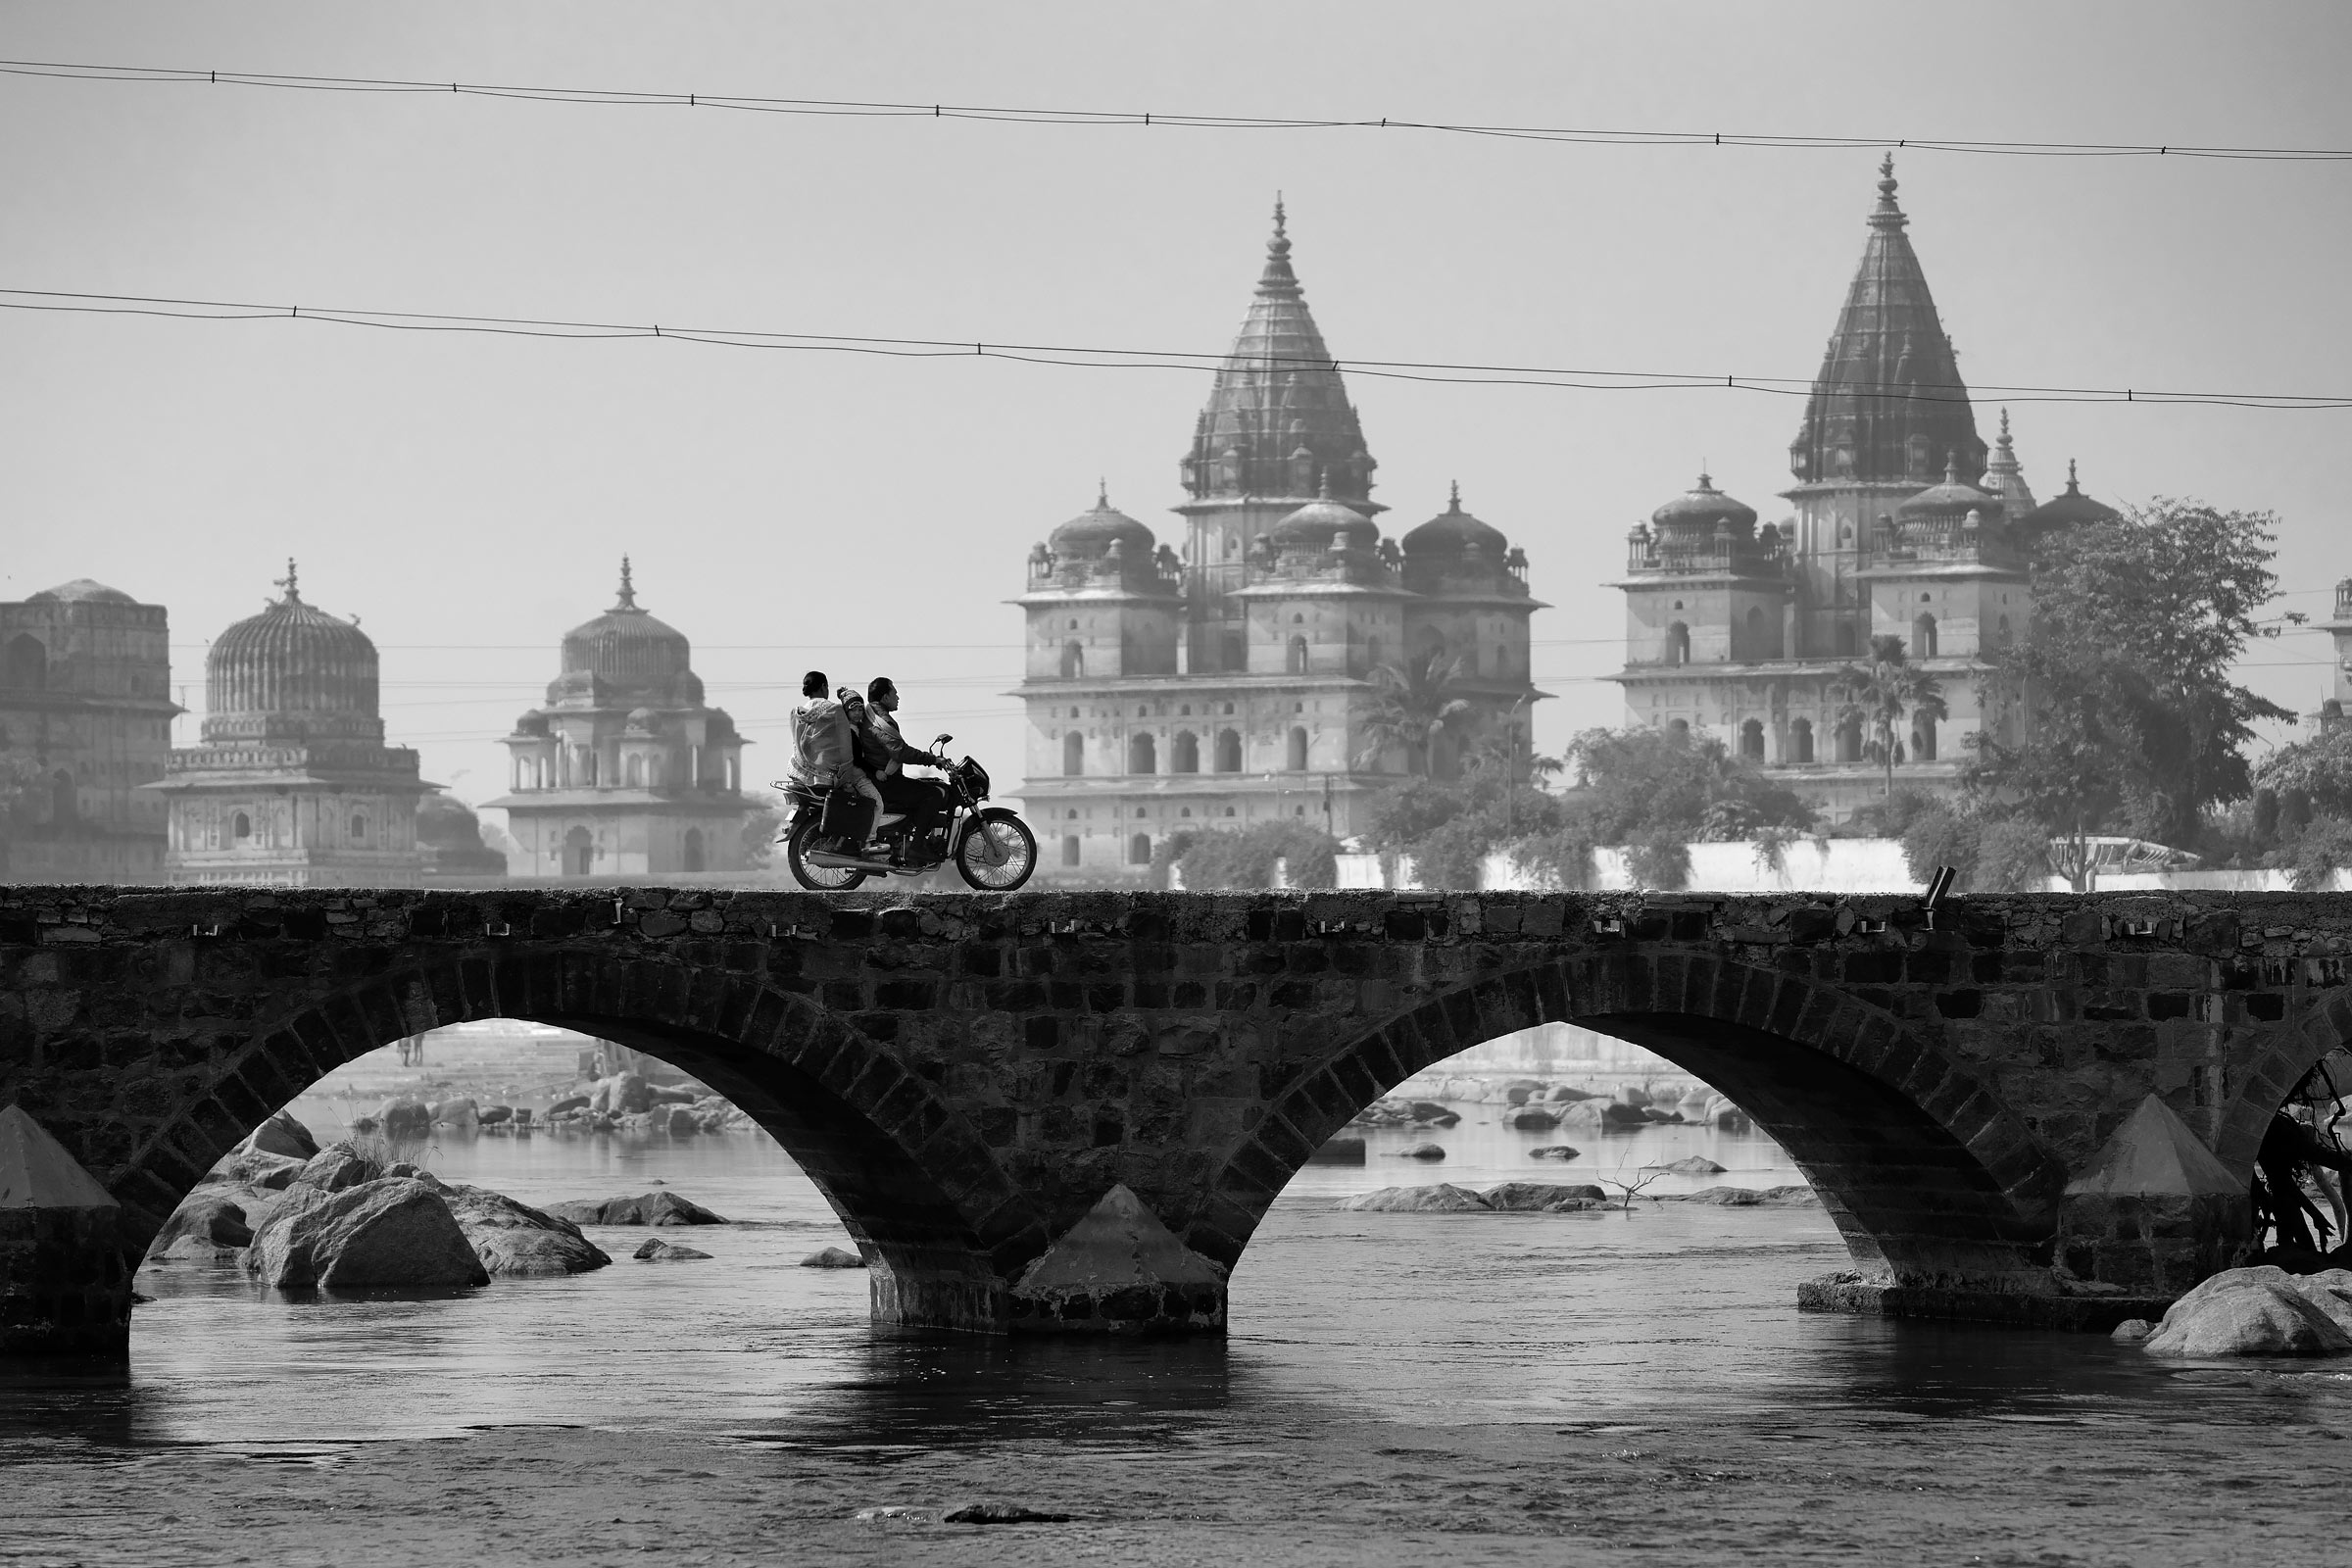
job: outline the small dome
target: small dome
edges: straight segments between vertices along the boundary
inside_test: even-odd
[[[2029,528],[2042,530],[2079,524],[2116,520],[2121,515],[2116,510],[2081,492],[2074,461],[2070,459],[2068,481],[2064,492],[2027,514],[2020,521]]]
[[[1499,565],[1508,547],[1504,533],[1462,510],[1457,483],[1452,490],[1447,511],[1406,532],[1400,546],[1407,556],[1460,555],[1466,546],[1475,544],[1486,558]]]
[[[1095,508],[1057,526],[1049,537],[1050,547],[1058,558],[1094,558],[1105,553],[1114,541],[1125,545],[1124,554],[1132,558],[1139,551],[1148,560],[1155,544],[1155,537],[1147,526],[1110,506],[1105,491],[1100,495]]]
[[[1323,551],[1339,547],[1368,549],[1377,544],[1378,530],[1370,518],[1331,498],[1328,479],[1324,480],[1319,498],[1277,521],[1269,537],[1278,550]]]
[[[568,631],[562,642],[562,662],[564,674],[585,673],[603,679],[620,690],[645,690],[689,674],[691,654],[688,638],[636,606],[629,561],[624,556],[616,604],[605,613]]]
[[[117,605],[133,605],[137,602],[126,593],[87,578],[80,578],[29,595],[29,603],[91,603]]]
[[[1713,487],[1710,475],[1702,472],[1692,490],[1657,508],[1650,521],[1661,530],[1713,533],[1719,524],[1728,522],[1736,534],[1746,537],[1758,518],[1755,511]]]
[[[301,601],[292,562],[283,599],[270,602],[261,613],[231,625],[214,641],[207,655],[207,733],[234,715],[323,716],[376,720],[378,710],[378,659],[374,644],[353,623]]]
[[[1983,490],[1961,478],[1956,455],[1949,459],[1942,482],[1912,495],[1897,508],[1897,517],[1904,520],[1945,518],[1957,520],[1974,511],[1988,519],[2000,514],[2003,506],[2000,497]]]
[[[630,710],[626,716],[625,727],[630,730],[652,734],[658,726],[658,716],[651,708],[640,707]]]

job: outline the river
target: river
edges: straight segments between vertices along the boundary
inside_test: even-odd
[[[846,1239],[816,1192],[766,1136],[442,1135],[425,1161],[438,1174],[536,1202],[644,1191],[657,1179],[736,1222],[681,1234],[713,1261],[650,1266],[627,1257],[645,1230],[591,1231],[617,1261],[586,1275],[447,1294],[324,1300],[272,1298],[229,1268],[182,1264],[143,1270],[128,1370],[0,1369],[0,1562],[589,1562],[660,1552],[697,1562],[2345,1562],[2352,1366],[2183,1366],[2086,1337],[1798,1314],[1795,1284],[1846,1258],[1821,1209],[1636,1201],[1630,1213],[1421,1215],[1337,1211],[1336,1199],[1386,1184],[1592,1179],[1701,1152],[1729,1169],[1717,1182],[1762,1188],[1801,1179],[1764,1136],[1678,1126],[1602,1139],[1565,1165],[1526,1153],[1562,1137],[1503,1129],[1489,1106],[1462,1105],[1463,1123],[1433,1135],[1375,1132],[1364,1167],[1309,1166],[1275,1204],[1234,1277],[1224,1344],[1009,1344],[871,1330],[863,1272],[800,1268],[802,1255]],[[1069,1521],[981,1528],[938,1517],[975,1497],[1016,1501]],[[316,1097],[293,1109],[329,1137],[352,1102]],[[1443,1165],[1392,1157],[1424,1135],[1446,1147]]]

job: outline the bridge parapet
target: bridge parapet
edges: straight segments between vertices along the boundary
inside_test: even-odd
[[[1839,1298],[1894,1307],[2050,1317],[2048,1301],[2106,1287],[2141,1300],[2176,1294],[2244,1242],[2247,1220],[2209,1200],[2191,1225],[2127,1195],[2067,1193],[2150,1096],[2243,1184],[2275,1107],[2314,1061],[2352,1035],[2343,965],[2352,949],[2352,899],[2325,894],[1966,897],[1928,916],[1915,899],[1607,894],[813,894],[658,889],[475,893],[0,888],[0,1103],[19,1102],[117,1198],[131,1258],[220,1152],[318,1078],[367,1050],[446,1023],[502,1015],[563,1024],[651,1052],[710,1082],[770,1129],[824,1191],[871,1262],[878,1320],[1006,1328],[1011,1282],[1122,1184],[1190,1249],[1229,1269],[1289,1176],[1362,1105],[1416,1070],[1500,1034],[1549,1020],[1583,1023],[1658,1050],[1748,1107],[1815,1182],[1855,1254],[1859,1283]]]

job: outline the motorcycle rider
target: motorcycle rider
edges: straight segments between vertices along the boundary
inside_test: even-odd
[[[880,790],[855,763],[856,730],[842,701],[827,697],[828,677],[819,670],[806,673],[801,691],[805,700],[791,714],[795,745],[794,773],[808,786],[855,790],[867,798],[873,806],[872,829],[862,850],[845,838],[836,849],[868,856],[880,852],[879,828],[902,818],[888,814]]]
[[[895,716],[901,701],[895,684],[888,676],[878,676],[869,682],[865,711],[859,734],[859,759],[880,786],[887,804],[914,819],[917,833],[945,824],[949,811],[947,787],[937,781],[908,778],[904,770],[907,764],[945,769],[952,765],[945,757],[907,745]]]

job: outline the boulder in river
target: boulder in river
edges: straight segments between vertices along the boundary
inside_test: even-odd
[[[558,1100],[548,1107],[547,1115],[551,1117],[572,1111],[585,1109],[589,1104],[589,1097],[576,1095]]]
[[[311,1132],[288,1112],[280,1110],[261,1123],[239,1146],[240,1150],[303,1161],[317,1154],[320,1151]]]
[[[240,1147],[211,1174],[220,1180],[243,1187],[282,1191],[305,1167],[307,1160]]]
[[[209,1248],[242,1248],[253,1241],[246,1208],[235,1193],[216,1187],[199,1186],[171,1215],[148,1248],[148,1257],[160,1256],[185,1238]]]
[[[599,1200],[571,1200],[548,1205],[547,1213],[579,1224],[679,1226],[728,1223],[719,1215],[670,1192],[654,1192],[635,1197],[621,1197]]]
[[[431,1113],[434,1124],[468,1129],[478,1125],[478,1103],[471,1096],[444,1101],[434,1104]]]
[[[1562,1144],[1540,1147],[1529,1151],[1530,1157],[1539,1159],[1571,1160],[1579,1156],[1580,1151],[1571,1146]]]
[[[1765,1203],[1764,1195],[1756,1190],[1734,1187],[1715,1187],[1694,1193],[1679,1195],[1650,1195],[1666,1200],[1678,1200],[1719,1206],[1755,1206]]]
[[[1487,1206],[1497,1211],[1518,1212],[1545,1211],[1567,1201],[1598,1203],[1605,1200],[1605,1194],[1598,1186],[1588,1184],[1560,1184],[1513,1181],[1502,1183],[1486,1190],[1480,1195]]]
[[[1366,1142],[1361,1136],[1338,1135],[1328,1140],[1308,1156],[1308,1164],[1327,1164],[1361,1165],[1366,1161]]]
[[[2192,1356],[2304,1356],[2352,1351],[2352,1271],[2297,1277],[2272,1265],[2226,1270],[2209,1278],[2175,1302],[2142,1348],[2151,1354]],[[2313,1300],[2308,1285],[2328,1296],[2337,1308],[2334,1312]]]
[[[699,1250],[674,1244],[658,1238],[648,1240],[631,1254],[638,1261],[662,1262],[709,1260],[713,1255]]]
[[[2148,1320],[2139,1318],[2131,1318],[2121,1323],[2111,1332],[2110,1339],[2119,1343],[2135,1344],[2145,1341],[2154,1331],[2155,1325]]]
[[[799,1265],[803,1267],[824,1269],[858,1269],[868,1267],[866,1261],[860,1253],[833,1246],[829,1246],[803,1258]]]
[[[337,1145],[324,1150],[304,1164],[293,1177],[288,1187],[304,1187],[331,1193],[341,1191],[371,1179],[380,1174],[369,1162],[347,1147]]]
[[[583,1236],[576,1224],[478,1187],[435,1184],[486,1271],[492,1276],[544,1277],[581,1273],[609,1265],[612,1259]]]
[[[1551,1111],[1528,1105],[1523,1105],[1508,1115],[1507,1125],[1518,1130],[1548,1131],[1559,1125],[1560,1117]]]
[[[1433,1142],[1421,1142],[1392,1152],[1389,1157],[1407,1158],[1428,1161],[1442,1161],[1446,1157],[1445,1148]]]
[[[1708,1176],[1726,1173],[1725,1167],[1701,1155],[1692,1155],[1655,1168],[1674,1174],[1688,1176]]]
[[[388,1177],[330,1192],[297,1184],[264,1223],[247,1253],[246,1270],[259,1281],[272,1287],[335,1289],[378,1287],[431,1288],[486,1285],[489,1276],[441,1192],[419,1180]]]
[[[1590,1091],[1567,1085],[1561,1085],[1551,1088],[1547,1097],[1550,1102],[1557,1103],[1569,1103],[1600,1098]]]
[[[487,1126],[504,1124],[514,1118],[515,1113],[512,1107],[501,1104],[484,1107],[479,1111],[477,1119],[480,1125]]]
[[[1068,1522],[1072,1516],[1066,1513],[1037,1509],[1024,1504],[983,1501],[962,1505],[942,1515],[943,1523],[981,1525]]]
[[[1410,1102],[1409,1111],[1414,1121],[1440,1127],[1447,1127],[1457,1124],[1461,1119],[1458,1113],[1439,1102],[1424,1101],[1417,1101]]]
[[[403,1098],[388,1102],[377,1113],[376,1119],[385,1138],[396,1140],[428,1137],[433,1119],[432,1108],[420,1101]]]
[[[1599,1125],[1607,1131],[1632,1130],[1651,1124],[1651,1119],[1643,1110],[1619,1102],[1612,1102],[1602,1105],[1599,1112]]]
[[[1425,1213],[1489,1212],[1492,1208],[1480,1195],[1450,1183],[1416,1187],[1390,1187],[1343,1200],[1336,1205],[1340,1210],[1388,1213]]]

